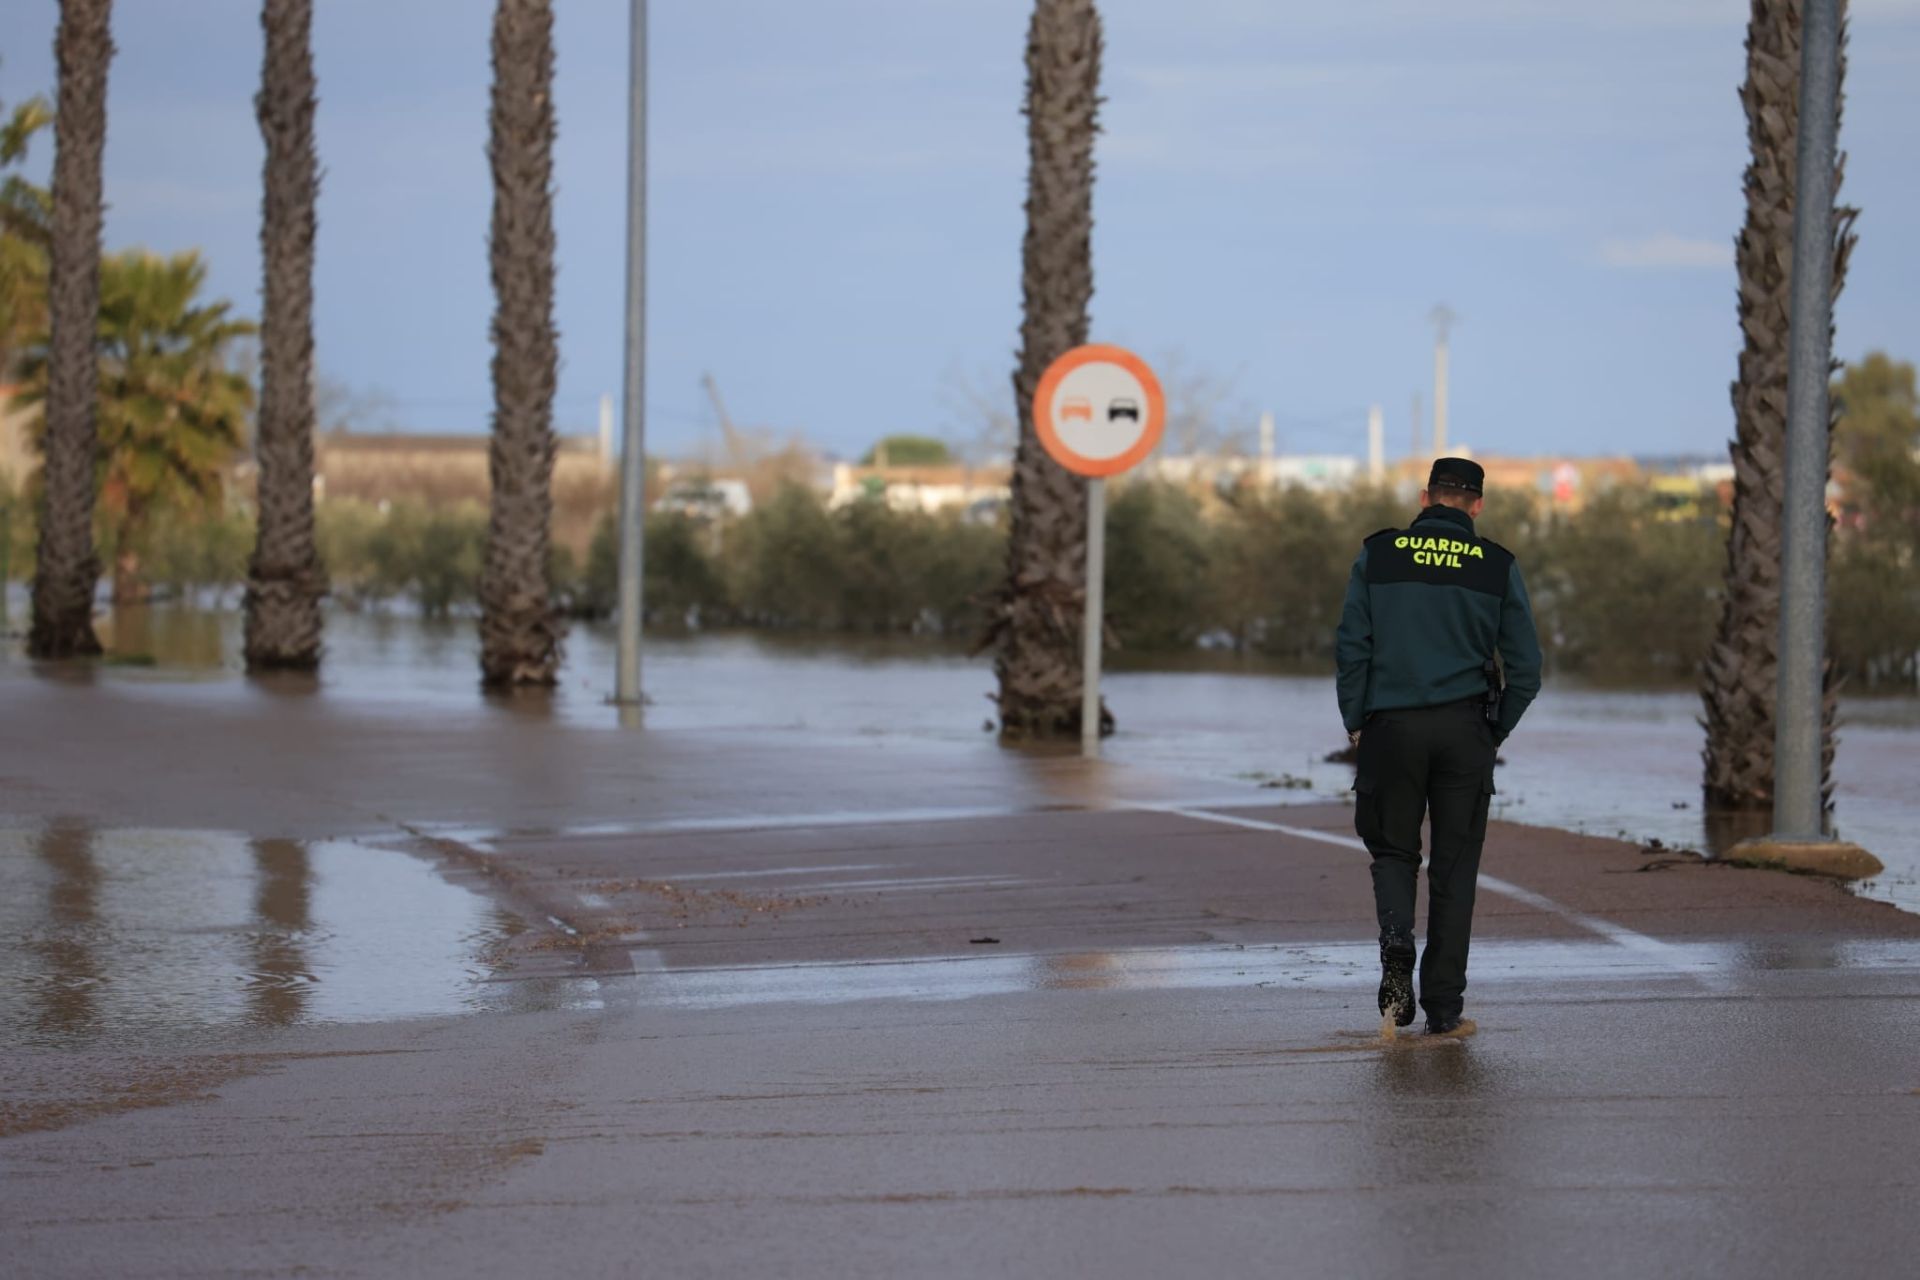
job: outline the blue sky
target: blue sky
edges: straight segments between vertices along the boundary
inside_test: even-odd
[[[1725,445],[1736,343],[1730,241],[1741,217],[1743,0],[1340,0],[1106,0],[1105,132],[1097,151],[1094,335],[1231,381],[1233,402],[1276,414],[1283,449],[1360,451],[1367,403],[1385,406],[1390,453],[1407,448],[1409,401],[1430,382],[1429,309],[1442,299],[1464,318],[1453,341],[1452,435],[1484,452],[1719,452]],[[954,391],[968,384],[1002,395],[1016,337],[1024,157],[1021,62],[1028,3],[1011,0],[653,0],[649,439],[659,452],[698,449],[711,429],[699,375],[716,374],[736,418],[852,454],[888,431],[971,432]],[[489,5],[485,0],[323,0],[316,26],[323,184],[317,289],[319,364],[332,379],[385,396],[397,424],[424,431],[484,430],[488,403],[485,126]],[[259,137],[250,112],[260,56],[256,0],[120,0],[106,172],[109,247],[204,248],[219,292],[257,310]],[[620,387],[626,0],[558,0],[560,427],[590,431],[598,394]],[[1862,238],[1837,319],[1840,354],[1920,349],[1920,0],[1855,0],[1844,143]],[[14,0],[0,14],[0,100],[51,88],[55,0]]]

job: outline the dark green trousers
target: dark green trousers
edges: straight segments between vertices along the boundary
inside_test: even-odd
[[[1495,743],[1476,702],[1457,702],[1433,707],[1377,712],[1367,719],[1359,746],[1356,782],[1356,831],[1372,856],[1372,873],[1382,950],[1412,956],[1422,823],[1431,818],[1432,846],[1428,867],[1429,900],[1426,948],[1420,957],[1419,1001],[1430,1018],[1456,1016],[1462,1011],[1477,876],[1493,785]]]

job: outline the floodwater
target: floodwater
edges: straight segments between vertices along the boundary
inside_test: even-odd
[[[551,999],[520,983],[491,981],[483,956],[518,927],[513,918],[414,857],[349,842],[262,840],[232,833],[53,826],[10,829],[0,820],[0,1037],[28,1046],[121,1043],[166,1031],[257,1028],[449,1014]],[[991,732],[989,663],[952,649],[900,641],[861,643],[731,634],[648,639],[646,725],[664,731],[751,730],[791,743],[899,738],[963,746],[1004,761]],[[1693,693],[1594,690],[1551,683],[1506,752],[1496,814],[1513,821],[1708,848],[1697,799],[1700,736]],[[1345,795],[1352,770],[1324,759],[1343,739],[1328,679],[1218,666],[1213,669],[1116,671],[1106,690],[1121,729],[1105,750],[1116,765],[1203,781],[1260,803]],[[895,965],[672,974],[648,996],[698,1008],[781,1000],[927,999],[1056,986],[1199,987],[1255,982],[1322,987],[1367,982],[1365,956],[1327,948],[1262,955],[1210,951],[980,958],[962,966]],[[351,707],[455,716],[479,706],[473,622],[332,613],[318,696]],[[1860,891],[1920,911],[1920,699],[1850,702],[1836,764],[1840,829],[1886,860],[1890,871]],[[102,628],[111,655],[95,674],[164,705],[203,705],[260,696],[240,674],[238,614],[177,608],[125,611]],[[551,715],[584,728],[613,729],[611,630],[576,627]],[[1619,967],[1619,950],[1491,942],[1476,948],[1476,974],[1494,975],[1507,960],[1530,971]],[[1699,969],[1725,968],[1735,958],[1701,951]],[[571,986],[561,1001],[601,998]],[[17,646],[0,646],[0,663],[18,661]]]
[[[990,664],[959,650],[911,640],[812,639],[732,633],[647,639],[644,676],[648,727],[667,730],[748,729],[795,740],[907,738],[993,746]],[[1595,689],[1551,680],[1504,754],[1494,815],[1505,820],[1708,851],[1725,846],[1727,833],[1708,833],[1699,805],[1700,705],[1693,691]],[[1154,772],[1208,780],[1270,802],[1346,795],[1352,769],[1324,761],[1344,741],[1329,679],[1195,660],[1180,670],[1120,670],[1108,675],[1104,691],[1120,730],[1105,746],[1108,760]],[[1861,892],[1920,910],[1920,697],[1844,701],[1835,775],[1838,833],[1871,849],[1889,869]],[[329,618],[321,694],[351,705],[463,710],[476,706],[477,643],[473,621],[334,612]],[[236,612],[158,608],[127,611],[102,629],[115,660],[155,664],[111,667],[112,677],[142,684],[159,698],[244,698],[250,693],[238,675],[239,617]],[[612,727],[613,632],[608,626],[575,627],[552,714],[582,726]]]
[[[629,1001],[655,1006],[716,1009],[774,1003],[837,1004],[866,1000],[946,1001],[1046,990],[1154,991],[1259,988],[1372,995],[1380,979],[1377,945],[1372,943],[1310,945],[1161,947],[1091,952],[923,958],[906,960],[666,969],[648,968],[638,977],[589,978],[603,1007]],[[1676,995],[1720,991],[1730,975],[1758,972],[1836,969],[1910,973],[1920,970],[1920,946],[1908,940],[1850,941],[1802,949],[1759,943],[1713,941],[1663,944],[1653,956],[1600,939],[1575,941],[1476,939],[1472,955],[1475,990],[1513,982],[1551,986],[1578,979],[1584,991],[1597,982],[1627,982],[1643,993],[1653,984],[1671,987]]]
[[[142,1043],[151,1036],[213,1027],[274,1029],[301,1023],[376,1021],[468,1011],[484,997],[482,954],[515,931],[518,923],[473,892],[457,887],[419,858],[349,843],[255,839],[223,833],[162,830],[98,830],[58,823],[34,830],[0,830],[0,1041],[42,1047]]]

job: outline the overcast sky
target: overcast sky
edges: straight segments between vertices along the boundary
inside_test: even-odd
[[[1431,378],[1429,310],[1443,300],[1464,318],[1454,336],[1452,434],[1483,452],[1721,452],[1737,343],[1730,242],[1741,218],[1743,0],[1181,0],[1106,0],[1105,131],[1097,150],[1094,335],[1231,379],[1237,401],[1276,414],[1285,450],[1359,452],[1368,403],[1384,405],[1391,453],[1407,449],[1410,400]],[[1021,103],[1025,0],[653,0],[649,415],[656,451],[696,449],[712,428],[698,379],[712,370],[735,416],[852,454],[886,431],[968,432],[955,385],[1003,391],[1016,337],[1025,153]],[[485,126],[489,5],[485,0],[321,0],[316,31],[321,159],[317,358],[329,377],[388,398],[396,424],[421,431],[484,430],[488,401]],[[119,0],[106,167],[107,246],[205,250],[216,290],[257,313],[259,136],[250,110],[260,58],[257,0]],[[560,427],[590,431],[599,393],[620,388],[626,55],[626,0],[558,0]],[[1851,154],[1845,195],[1866,211],[1838,321],[1838,351],[1920,355],[1920,0],[1856,0],[1843,144]],[[10,0],[0,12],[0,101],[51,89],[55,0]]]

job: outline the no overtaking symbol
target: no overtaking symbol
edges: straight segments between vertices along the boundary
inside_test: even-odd
[[[1165,426],[1164,399],[1159,381],[1143,360],[1119,347],[1091,343],[1068,351],[1048,366],[1037,387],[1031,411],[1038,438],[1050,456],[1065,469],[1088,478],[1088,542],[1083,643],[1082,754],[1090,759],[1099,755],[1101,646],[1104,594],[1105,478],[1128,470],[1146,458],[1159,443]]]

